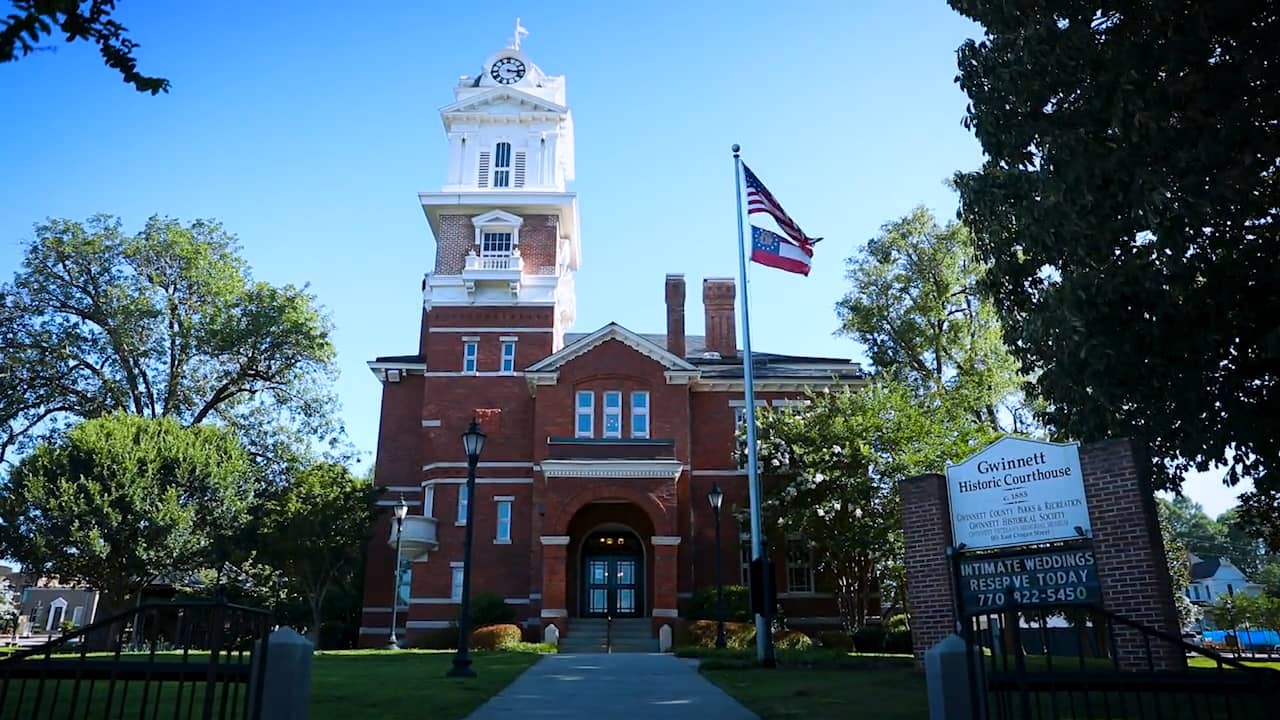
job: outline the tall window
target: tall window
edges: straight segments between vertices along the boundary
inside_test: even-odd
[[[512,507],[513,501],[510,499],[499,499],[497,503],[497,522],[496,527],[495,542],[500,543],[511,543],[511,537]]]
[[[477,371],[478,342],[464,342],[463,372],[472,373]]]
[[[739,545],[740,567],[740,584],[746,586],[750,585],[751,570],[752,550],[750,535],[741,535]]]
[[[575,436],[581,438],[593,438],[594,406],[594,393],[590,391],[579,391],[576,396],[576,417]]]
[[[515,366],[515,358],[516,342],[502,342],[501,372],[506,373],[510,373],[514,372]]]
[[[648,438],[650,433],[649,414],[649,391],[636,391],[631,394],[631,438]]]
[[[496,144],[493,166],[493,188],[510,187],[512,151],[511,144],[507,142],[500,142]]]
[[[464,484],[459,484],[459,489],[457,505],[457,514],[456,525],[465,525],[467,521],[467,514],[469,502],[468,486]]]
[[[604,417],[603,438],[620,438],[622,434],[622,393],[618,391],[605,391],[604,396]]]
[[[401,558],[397,586],[397,595],[396,599],[397,607],[403,608],[409,605],[412,571],[412,564],[411,560]]]
[[[746,447],[746,442],[744,434],[747,421],[746,410],[745,406],[733,407],[734,415],[735,449],[738,454],[737,465],[738,469],[745,469],[747,465],[747,460],[745,455]]]
[[[424,488],[424,499],[422,507],[422,515],[425,517],[434,517],[434,505],[435,485],[429,485]]]
[[[455,602],[460,602],[462,598],[463,575],[464,569],[460,563],[452,567],[451,594],[451,599]]]
[[[787,539],[786,544],[786,552],[787,588],[788,592],[814,592],[813,560],[812,546],[804,539]]]

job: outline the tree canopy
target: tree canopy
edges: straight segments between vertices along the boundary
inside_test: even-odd
[[[0,359],[0,460],[38,439],[50,427],[120,411],[147,417],[170,417],[189,425],[213,421],[234,428],[253,450],[265,456],[290,452],[308,439],[337,432],[331,382],[336,373],[329,321],[306,288],[255,281],[238,253],[237,241],[215,221],[199,220],[185,224],[173,219],[152,216],[135,236],[126,234],[117,218],[100,214],[83,223],[55,218],[35,226],[35,237],[11,283],[0,286],[0,345],[7,349]]]
[[[909,214],[885,224],[860,252],[847,260],[849,291],[836,305],[842,332],[862,343],[877,373],[904,383],[919,396],[940,392],[967,396],[972,412],[991,427],[1026,433],[1034,421],[1018,395],[1024,383],[1017,364],[1004,345],[1000,323],[989,300],[981,295],[979,284],[986,270],[975,256],[969,230],[955,221],[942,226],[926,208],[918,207]]]
[[[1268,0],[1190,3],[1177,0],[1105,5],[1077,0],[949,0],[952,7],[984,27],[985,35],[960,46],[958,82],[971,101],[966,119],[987,156],[979,171],[957,173],[962,218],[974,232],[978,255],[990,266],[983,280],[1006,330],[1006,339],[1048,404],[1046,422],[1064,435],[1085,441],[1128,435],[1150,446],[1156,486],[1177,489],[1185,472],[1227,462],[1229,485],[1249,476],[1263,494],[1280,489],[1280,289],[1275,281],[1280,274],[1280,72],[1280,6]]]
[[[160,577],[179,582],[186,574],[218,565],[232,554],[232,542],[249,520],[256,487],[255,466],[232,432],[213,426],[184,427],[173,418],[147,418],[117,412],[81,424],[36,446],[0,483],[0,544],[29,571],[99,588],[114,603],[132,597]]]
[[[36,52],[52,49],[40,43],[58,33],[65,35],[66,42],[87,41],[97,46],[105,64],[110,68],[119,72],[124,82],[131,84],[140,92],[148,92],[153,95],[169,91],[170,83],[167,79],[145,75],[138,70],[134,53],[139,45],[127,35],[128,29],[112,16],[117,0],[9,0],[13,11],[0,18],[0,63],[12,62]]]

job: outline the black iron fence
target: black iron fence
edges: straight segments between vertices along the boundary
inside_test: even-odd
[[[266,611],[219,602],[184,602],[142,605],[0,660],[0,720],[79,720],[83,718],[158,720],[261,720],[261,693],[251,692],[265,677],[267,642],[271,619]]]
[[[963,629],[968,643],[974,719],[992,720],[1057,720],[1130,718],[1160,720],[1248,720],[1280,717],[1280,672],[1243,663],[1100,608],[1076,606],[1007,608],[968,615]]]

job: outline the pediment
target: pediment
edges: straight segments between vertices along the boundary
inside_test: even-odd
[[[610,340],[615,340],[658,362],[669,370],[696,372],[696,367],[642,336],[615,323],[611,323],[565,347],[528,368],[528,372],[553,372],[569,361],[583,355]]]
[[[443,115],[470,113],[482,113],[490,115],[517,114],[534,112],[556,113],[561,114],[569,112],[566,107],[546,100],[537,96],[514,88],[504,87],[495,87],[458,101],[441,109]]]

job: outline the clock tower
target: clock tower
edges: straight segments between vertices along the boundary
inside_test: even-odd
[[[564,77],[547,75],[519,47],[520,26],[511,45],[489,55],[475,76],[462,76],[454,88],[454,101],[439,111],[449,146],[447,174],[439,191],[418,195],[436,242],[435,265],[424,281],[425,325],[438,327],[431,317],[434,313],[469,327],[538,325],[550,341],[549,352],[559,349],[576,316],[573,278],[581,260],[576,195],[566,189],[574,174],[573,118],[566,104]],[[505,321],[493,313],[503,307],[515,313]],[[480,308],[488,320],[464,319]]]

